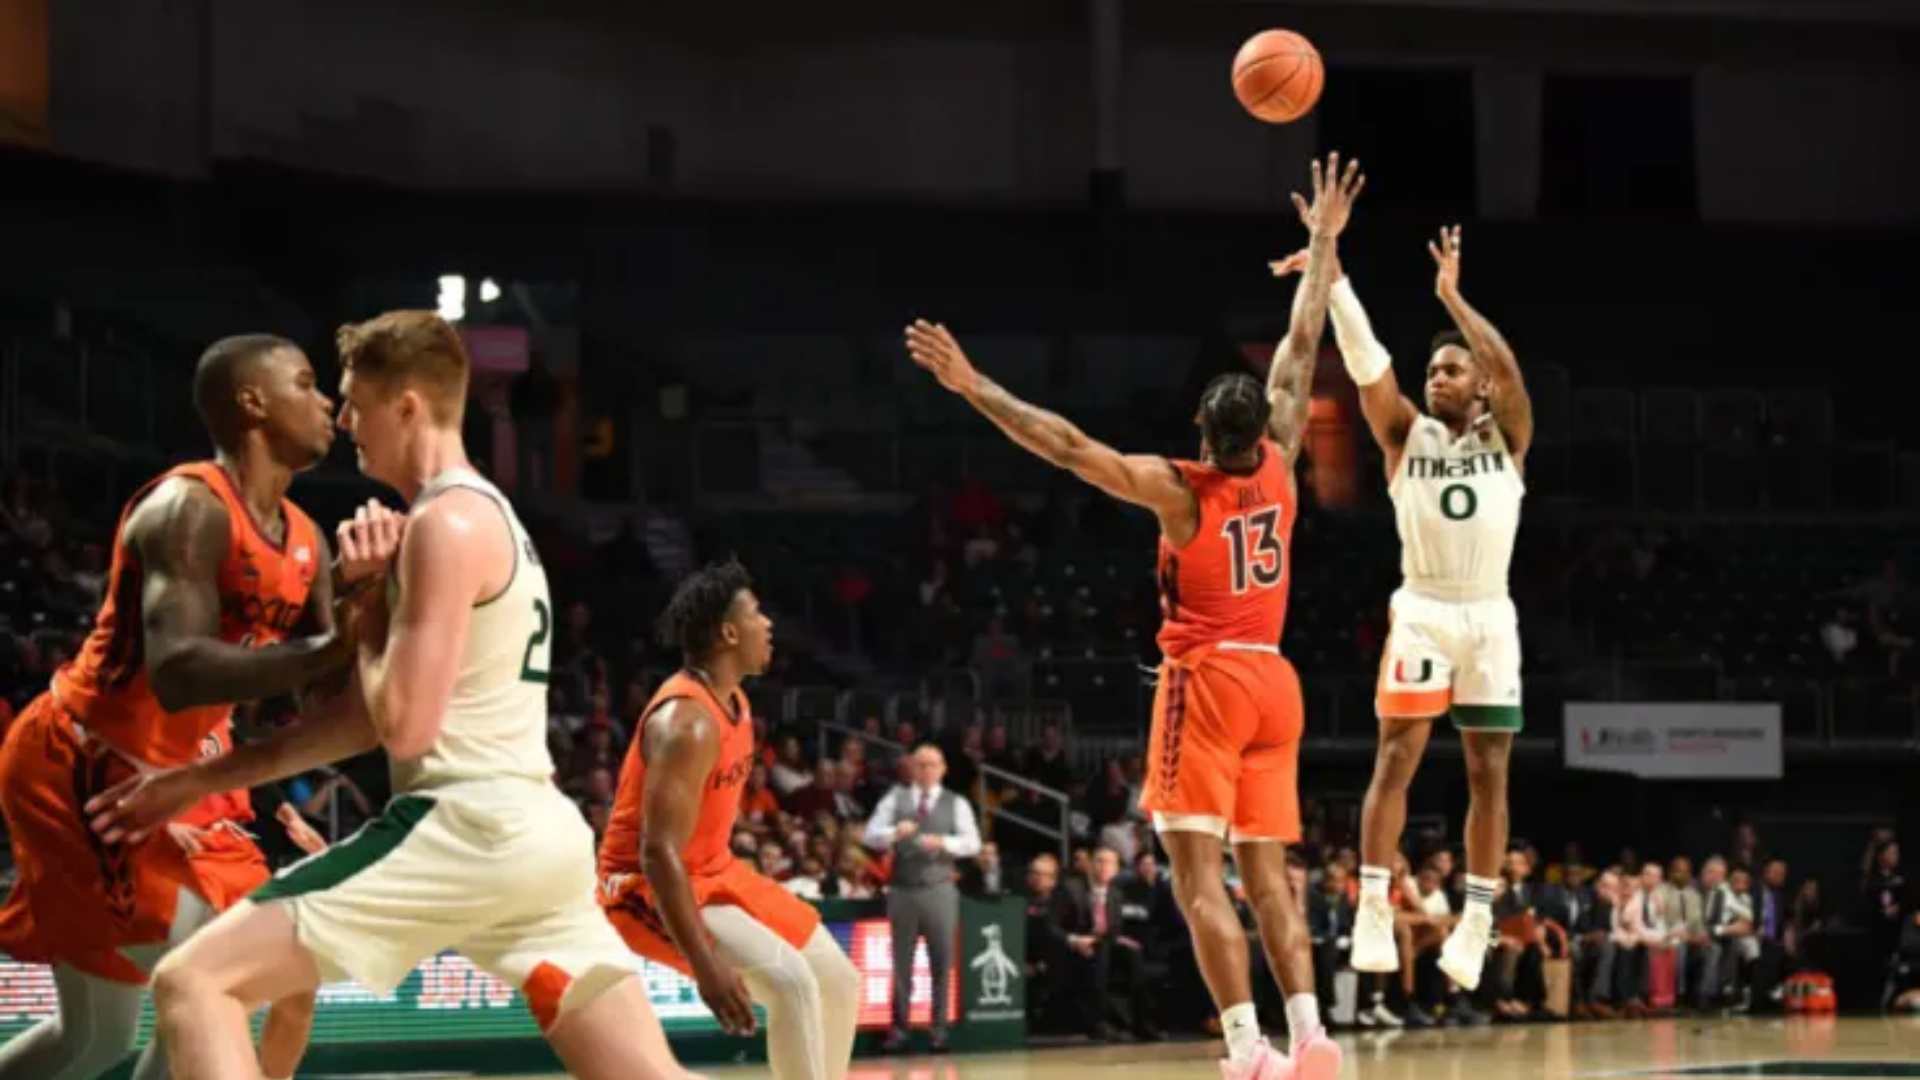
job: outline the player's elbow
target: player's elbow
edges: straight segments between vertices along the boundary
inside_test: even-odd
[[[187,648],[175,647],[164,651],[149,662],[147,673],[148,682],[160,707],[167,713],[178,713],[194,707],[216,703],[217,699],[208,696],[206,680],[196,678],[191,654]]]
[[[380,741],[387,753],[396,760],[412,760],[423,757],[432,750],[440,735],[439,724],[425,720],[409,720],[406,713],[402,712],[400,721],[384,731]]]

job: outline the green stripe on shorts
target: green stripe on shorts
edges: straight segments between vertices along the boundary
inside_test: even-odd
[[[320,853],[293,865],[256,890],[248,899],[257,902],[290,899],[335,888],[371,866],[400,846],[435,806],[434,798],[417,795],[404,795],[392,799],[382,813],[345,840]]]
[[[1499,731],[1520,732],[1523,727],[1523,712],[1519,705],[1472,705],[1454,704],[1451,708],[1451,716],[1456,729],[1473,731]]]

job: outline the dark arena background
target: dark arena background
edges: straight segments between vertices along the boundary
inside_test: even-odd
[[[1217,374],[1265,375],[1294,293],[1266,267],[1307,243],[1289,199],[1328,150],[1362,160],[1369,182],[1339,251],[1410,393],[1446,320],[1424,244],[1445,224],[1465,227],[1464,289],[1514,345],[1538,418],[1512,580],[1524,648],[1526,726],[1513,755],[1509,889],[1538,937],[1507,937],[1476,995],[1455,994],[1423,954],[1403,980],[1346,968],[1360,812],[1375,757],[1374,689],[1400,565],[1381,462],[1330,334],[1314,382],[1283,643],[1305,687],[1303,874],[1324,1007],[1356,1078],[1920,1076],[1920,896],[1899,841],[1920,842],[1920,446],[1911,408],[1920,387],[1920,4],[1902,0],[828,0],[414,0],[0,0],[0,718],[39,695],[93,620],[122,503],[154,473],[210,452],[190,399],[195,358],[220,336],[269,331],[302,344],[331,396],[339,375],[332,328],[392,308],[433,308],[460,325],[474,368],[465,439],[534,531],[558,610],[549,699],[557,781],[599,830],[641,706],[680,659],[648,632],[676,582],[703,562],[738,554],[777,626],[775,669],[748,686],[767,768],[752,781],[735,848],[820,906],[863,977],[858,1078],[1211,1077],[1221,1043],[1137,798],[1158,651],[1154,524],[1019,449],[907,359],[900,332],[915,317],[945,322],[998,382],[1128,452],[1194,455],[1193,401]],[[904,749],[926,738],[945,748],[949,786],[974,801],[989,849],[963,865],[952,1057],[882,1055],[893,983],[885,862],[859,841]],[[384,996],[348,983],[323,987],[304,1076],[560,1075],[518,993],[449,952]],[[1722,983],[1682,947],[1630,977],[1612,969],[1610,909],[1653,895],[1698,921],[1713,859],[1749,872],[1757,921]],[[1422,895],[1457,912],[1466,781],[1458,742],[1442,722],[1412,793],[1406,868]],[[1261,124],[1235,103],[1229,65],[1242,40],[1279,26],[1311,38],[1327,65],[1319,106],[1294,124]],[[379,812],[389,782],[379,754],[252,793],[271,860],[296,858],[268,811],[287,802],[335,839]],[[1139,960],[1070,979],[1054,948],[1099,847],[1122,855],[1125,932]],[[652,967],[645,985],[682,1059],[726,1077],[768,1076],[763,1040],[724,1037],[689,979]],[[326,529],[373,496],[346,438],[291,494]],[[0,957],[0,1042],[57,1013],[50,969]],[[299,720],[289,700],[240,706],[240,734]],[[1256,959],[1263,1022],[1284,1031],[1277,989]],[[935,986],[923,950],[912,1015],[924,1025]]]

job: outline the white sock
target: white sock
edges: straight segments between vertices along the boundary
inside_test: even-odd
[[[1309,1038],[1319,1033],[1322,1027],[1317,996],[1311,993],[1302,993],[1288,996],[1285,1009],[1289,1030],[1291,1047],[1297,1048]]]
[[[1362,866],[1360,874],[1361,881],[1360,894],[1362,899],[1375,898],[1382,900],[1389,899],[1391,872],[1386,868],[1370,866]]]
[[[1230,1007],[1221,1013],[1221,1023],[1227,1046],[1230,1063],[1236,1067],[1244,1066],[1251,1061],[1259,1046],[1261,1037],[1256,1008],[1250,1001]]]
[[[1466,895],[1464,915],[1469,916],[1479,915],[1490,919],[1490,910],[1496,888],[1498,883],[1496,879],[1480,877],[1469,874],[1466,878]]]

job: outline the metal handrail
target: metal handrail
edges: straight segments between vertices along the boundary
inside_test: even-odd
[[[1058,827],[1051,826],[1018,813],[995,807],[991,817],[1008,821],[1053,840],[1058,846],[1063,865],[1069,860],[1072,834],[1070,798],[1067,794],[994,766],[982,764],[978,767],[982,779],[994,779],[1008,786],[1029,791],[1054,804],[1058,812]],[[862,739],[865,743],[903,754],[911,749],[896,741],[879,736],[867,734],[864,730],[821,718],[817,723],[819,753],[826,758],[830,732]]]

